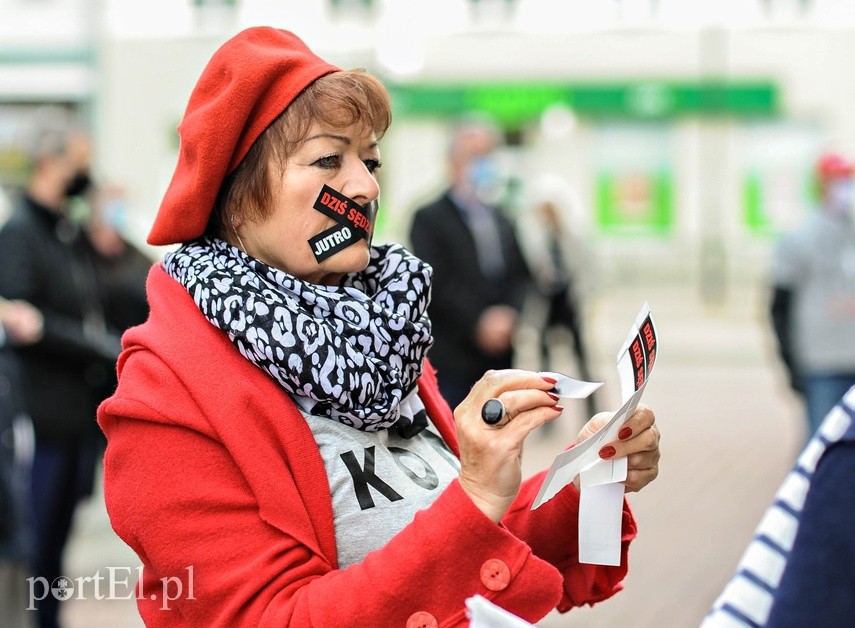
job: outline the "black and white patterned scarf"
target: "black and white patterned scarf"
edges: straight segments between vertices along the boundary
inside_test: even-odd
[[[241,354],[276,380],[304,412],[326,417],[363,431],[377,431],[396,426],[403,436],[410,437],[427,425],[423,406],[415,392],[425,356],[433,341],[426,313],[430,297],[432,268],[396,243],[371,247],[369,264],[364,271],[346,276],[338,287],[310,284],[251,257],[219,238],[205,238],[186,244],[163,258],[166,272],[184,286],[208,321],[226,332]]]

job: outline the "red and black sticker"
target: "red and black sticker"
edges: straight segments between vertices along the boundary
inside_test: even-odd
[[[309,244],[318,263],[364,238],[370,245],[378,205],[375,201],[363,206],[325,184],[314,204],[314,209],[335,220],[338,224],[310,239]]]
[[[328,186],[324,186],[315,202],[314,208],[343,225],[348,227],[360,237],[367,239],[371,229],[371,217],[366,208]]]
[[[637,335],[630,344],[629,351],[634,376],[635,390],[638,390],[643,384],[646,378],[645,357],[641,337]]]
[[[340,251],[357,242],[363,237],[356,234],[352,229],[345,225],[336,225],[312,238],[308,241],[317,262],[321,262]]]
[[[640,335],[644,343],[644,347],[646,356],[646,369],[648,373],[652,370],[655,361],[656,355],[657,342],[655,329],[651,317],[648,315],[643,322],[640,328]]]

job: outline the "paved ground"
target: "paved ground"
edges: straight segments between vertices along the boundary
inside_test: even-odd
[[[591,307],[590,341],[595,354],[597,375],[606,382],[601,401],[615,408],[620,400],[613,358],[643,300],[650,302],[661,340],[657,364],[643,401],[655,409],[663,436],[660,478],[643,492],[629,497],[640,524],[640,533],[631,550],[629,575],[623,593],[593,608],[579,609],[564,616],[550,615],[539,624],[543,628],[562,626],[574,627],[695,628],[732,571],[764,509],[794,459],[802,441],[801,407],[786,389],[772,351],[764,314],[763,293],[750,284],[732,290],[726,306],[703,307],[694,288],[634,282],[632,286],[619,286]],[[106,572],[106,566],[133,568],[138,560],[111,532],[102,503],[96,498],[79,511],[67,561],[67,575],[74,577]],[[64,617],[68,628],[131,628],[141,625],[133,601],[73,600],[64,603]],[[534,437],[526,450],[525,464],[528,472],[545,466],[571,440],[581,420],[581,407],[548,437]],[[558,364],[569,374],[573,374],[572,360]]]

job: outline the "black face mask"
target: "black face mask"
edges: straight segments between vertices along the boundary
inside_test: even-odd
[[[83,195],[90,187],[92,182],[89,173],[86,171],[78,171],[68,183],[66,187],[65,194],[67,198]]]

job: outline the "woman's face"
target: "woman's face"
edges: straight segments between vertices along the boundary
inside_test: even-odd
[[[374,132],[360,124],[342,129],[329,129],[313,123],[304,143],[293,151],[285,163],[270,163],[273,210],[268,217],[258,220],[247,219],[234,226],[246,253],[270,265],[311,283],[331,285],[337,284],[343,275],[365,269],[369,260],[369,244],[364,238],[318,263],[308,240],[337,224],[333,219],[312,208],[325,184],[362,205],[376,200],[380,194],[375,171],[380,165],[379,150]]]

